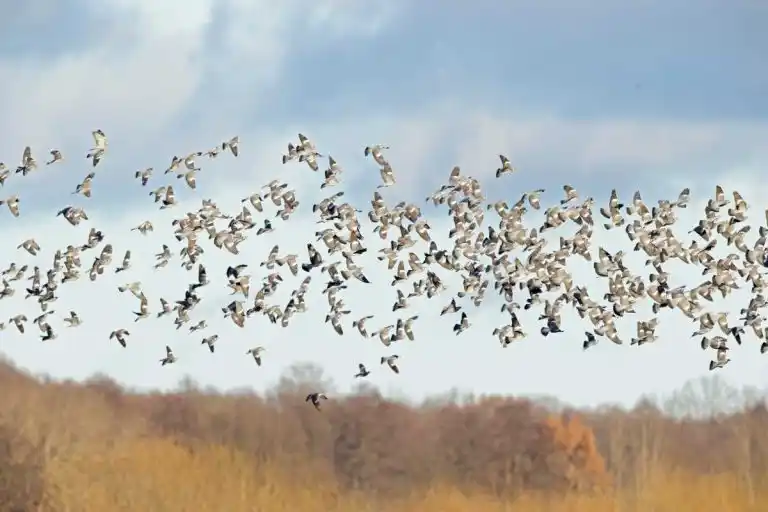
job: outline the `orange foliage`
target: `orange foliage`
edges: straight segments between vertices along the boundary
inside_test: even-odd
[[[549,472],[554,473],[562,481],[561,486],[570,490],[592,490],[606,486],[611,480],[606,473],[605,462],[598,449],[592,430],[581,421],[578,415],[562,415],[558,416],[550,415],[540,423],[539,428],[540,439],[535,448],[537,452],[535,462],[545,465]]]

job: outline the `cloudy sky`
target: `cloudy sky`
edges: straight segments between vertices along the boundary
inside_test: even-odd
[[[383,391],[416,399],[455,388],[476,393],[548,394],[576,404],[631,403],[644,393],[666,393],[707,372],[709,357],[690,336],[695,327],[672,311],[660,316],[659,342],[642,348],[603,343],[584,353],[580,346],[586,325],[571,312],[564,313],[567,334],[541,339],[535,317],[523,316],[530,339],[502,350],[490,331],[506,321],[495,298],[479,308],[466,304],[473,327],[457,338],[439,311],[450,296],[412,304],[417,340],[386,348],[351,329],[341,338],[323,321],[327,305],[317,286],[309,295],[309,310],[285,329],[253,316],[243,331],[221,317],[219,308],[229,301],[224,271],[229,264],[248,263],[257,282],[266,272],[258,266],[275,243],[283,253],[300,253],[317,228],[310,206],[324,196],[320,177],[303,165],[279,163],[286,144],[302,131],[343,165],[345,198],[366,212],[378,175],[376,164],[363,158],[363,146],[385,142],[399,182],[383,193],[389,204],[417,200],[436,231],[449,229],[446,213],[422,202],[445,181],[453,164],[483,181],[488,199],[515,201],[522,192],[542,187],[545,202],[560,200],[566,182],[601,204],[614,187],[627,199],[637,189],[652,203],[691,186],[694,202],[681,218],[677,235],[686,240],[716,182],[755,201],[752,220],[762,223],[768,159],[768,8],[753,0],[644,0],[629,7],[604,0],[563,1],[445,3],[439,8],[395,0],[318,1],[198,0],[159,2],[144,0],[29,0],[0,7],[5,29],[0,44],[0,160],[15,168],[27,144],[42,162],[51,148],[61,149],[66,161],[28,176],[12,175],[0,193],[20,195],[22,214],[17,220],[0,208],[4,243],[0,262],[48,266],[54,250],[85,241],[90,226],[102,230],[114,246],[116,261],[130,247],[135,265],[127,276],[111,274],[62,286],[53,321],[61,337],[44,344],[33,325],[24,336],[10,328],[0,333],[0,351],[31,372],[81,380],[99,371],[135,388],[172,388],[184,375],[219,389],[270,387],[291,364],[306,361],[322,366],[341,392],[350,388],[358,361],[374,370],[369,380]],[[116,291],[117,285],[139,279],[155,309],[161,297],[177,301],[195,276],[179,267],[178,255],[166,269],[153,271],[154,256],[166,242],[178,253],[169,222],[211,197],[228,213],[238,213],[241,199],[275,178],[289,183],[303,203],[297,216],[264,237],[249,236],[237,258],[205,244],[205,263],[214,279],[194,320],[209,316],[208,333],[221,335],[215,356],[200,345],[201,336],[175,331],[171,319],[132,321],[137,301]],[[161,174],[173,155],[207,149],[239,134],[242,155],[201,161],[198,191],[187,190],[173,177],[182,204],[160,212],[132,174],[139,169],[155,167],[154,187],[172,178]],[[361,260],[373,284],[354,284],[343,294],[355,317],[374,313],[371,329],[394,321],[391,280],[372,257]],[[750,338],[721,373],[732,384],[768,387],[768,355],[760,357],[757,339]],[[91,200],[70,193],[90,170],[85,157],[96,127],[110,136],[110,151],[98,168]],[[0,302],[2,317],[37,311],[16,282],[17,294]],[[91,219],[75,229],[54,214],[68,204],[85,207]],[[623,234],[596,230],[595,245],[631,251]],[[701,271],[670,264],[674,285],[698,285]],[[746,289],[711,308],[736,315],[750,297]],[[493,176],[500,152],[509,156],[520,172],[497,181]],[[378,365],[379,356],[399,353],[402,372],[397,377]],[[132,332],[127,350],[108,340],[109,332],[123,326]],[[576,281],[598,287],[588,265],[574,260]],[[15,248],[31,236],[44,248],[37,259]],[[255,344],[268,348],[260,369],[243,353]],[[73,309],[85,320],[80,329],[65,329],[60,319]],[[160,368],[166,342],[177,351],[179,364]],[[146,238],[129,229],[149,219],[158,227]],[[648,272],[639,254],[628,256],[637,272]],[[626,340],[633,336],[633,318],[619,324]],[[279,301],[299,282],[288,277]],[[372,253],[380,244],[371,233]]]

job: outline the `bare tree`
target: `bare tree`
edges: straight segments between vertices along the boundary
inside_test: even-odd
[[[720,375],[712,375],[689,381],[684,384],[682,388],[672,393],[663,403],[663,410],[665,414],[679,418],[705,419],[724,414],[731,414],[743,410],[746,404],[744,395],[736,388],[731,385]]]

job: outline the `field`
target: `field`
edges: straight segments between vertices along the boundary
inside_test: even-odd
[[[107,379],[95,379],[86,384],[41,382],[5,364],[0,365],[0,383],[3,389],[0,411],[0,510],[103,511],[119,510],[184,511],[338,511],[503,512],[698,511],[716,508],[721,511],[768,510],[768,412],[763,403],[736,413],[701,419],[674,419],[648,401],[628,410],[607,408],[597,411],[551,410],[528,400],[492,397],[457,402],[437,399],[418,406],[389,402],[372,390],[361,390],[357,396],[328,401],[320,414],[302,400],[310,384],[287,377],[265,397],[253,394],[218,394],[202,392],[189,383],[179,393],[147,395],[129,393]],[[686,409],[706,413],[712,405],[709,397],[687,397]]]

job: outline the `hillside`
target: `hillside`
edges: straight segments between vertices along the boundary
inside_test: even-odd
[[[763,403],[741,412],[708,419],[672,419],[649,402],[628,411],[617,409],[553,412],[540,404],[509,398],[481,398],[456,402],[438,399],[416,406],[387,401],[373,390],[362,389],[358,395],[328,400],[319,413],[303,400],[312,384],[287,375],[266,397],[248,393],[220,394],[198,390],[189,382],[174,394],[140,394],[128,392],[109,380],[98,377],[85,384],[51,382],[30,377],[7,363],[0,364],[0,384],[3,390],[0,412],[0,510],[105,511],[115,510],[190,511],[443,511],[702,511],[714,505],[721,511],[768,510],[768,411]],[[702,412],[711,406],[705,396],[699,399]]]

